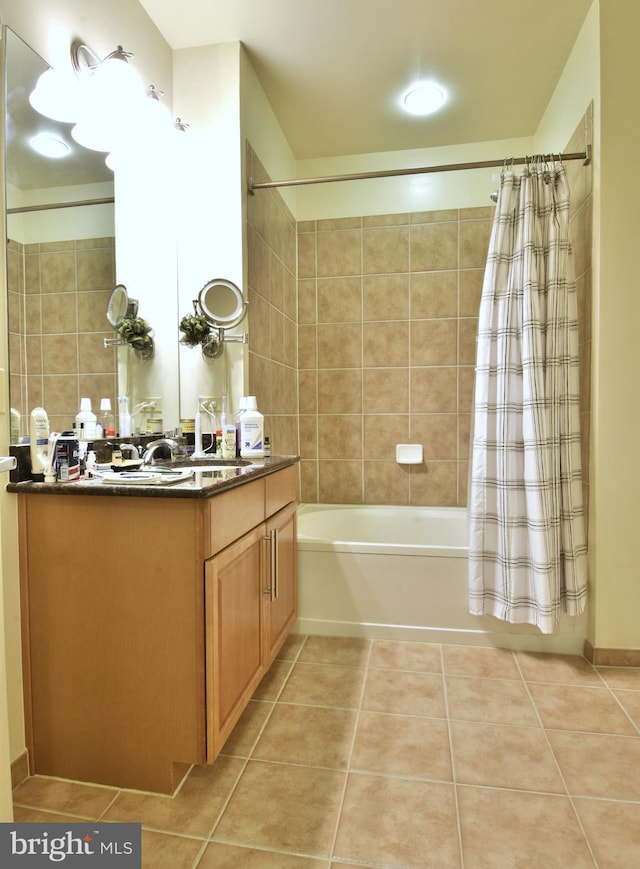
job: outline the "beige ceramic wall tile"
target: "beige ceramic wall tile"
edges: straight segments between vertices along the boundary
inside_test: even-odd
[[[458,489],[457,482],[457,462],[430,462],[422,466],[411,466],[410,491],[410,503],[414,506],[456,506]]]
[[[477,268],[484,268],[486,263],[492,222],[489,218],[482,220],[468,220],[460,223],[460,269]]]
[[[422,224],[412,226],[410,237],[410,254],[412,271],[450,270],[458,268],[458,223],[454,222],[444,223]]]
[[[409,274],[391,274],[389,275],[368,275],[363,278],[363,317],[364,321],[373,320],[401,320],[409,318]]]
[[[364,461],[364,504],[386,504],[407,506],[409,502],[409,473],[406,468],[400,466],[393,461]]]
[[[409,368],[372,368],[363,370],[363,409],[366,414],[406,414],[409,409]]]
[[[408,443],[410,438],[409,416],[405,414],[395,414],[389,416],[376,413],[364,415],[364,459],[371,460],[395,461],[396,443]]]
[[[317,322],[316,301],[316,282],[315,278],[299,280],[297,284],[298,288],[298,324],[314,324]]]
[[[444,366],[442,367],[411,368],[410,388],[411,392],[410,408],[412,413],[457,413],[457,369],[453,366]]]
[[[368,275],[386,273],[406,273],[409,268],[409,226],[400,227],[368,228],[364,230],[364,259],[363,272]]]
[[[319,277],[358,275],[362,273],[362,232],[358,229],[321,231],[317,232],[317,273]]]
[[[411,274],[411,319],[427,319],[456,317],[458,309],[458,272],[453,270],[436,272],[420,272]]]
[[[362,415],[319,415],[318,420],[318,458],[323,459],[353,459],[362,457]]]
[[[412,414],[410,418],[410,442],[422,444],[424,448],[424,455],[427,462],[435,460],[456,460],[458,455],[458,420],[456,414]]]
[[[318,364],[320,368],[362,368],[362,329],[359,323],[335,323],[317,325],[318,347]]]
[[[410,361],[412,366],[457,365],[457,319],[438,319],[436,320],[413,320],[411,324],[411,331],[410,336],[411,348]]]
[[[364,348],[363,353],[363,367],[379,367],[396,366],[407,367],[409,363],[409,324],[405,321],[393,321],[389,322],[364,322],[363,331]]]
[[[319,498],[321,503],[362,503],[363,471],[361,462],[352,460],[338,461],[327,460],[318,462],[319,472]]]
[[[352,322],[359,323],[362,318],[362,282],[360,276],[352,277],[320,278],[317,282],[317,319],[319,323],[347,323]]]
[[[484,268],[459,270],[459,285],[460,289],[459,300],[459,317],[477,317],[479,312],[484,274]]]
[[[76,291],[76,272],[75,268],[76,262],[74,250],[55,253],[41,253],[41,285],[43,293],[50,292],[54,293]]]
[[[362,371],[358,369],[342,369],[326,370],[320,369],[318,373],[318,413],[362,413]]]

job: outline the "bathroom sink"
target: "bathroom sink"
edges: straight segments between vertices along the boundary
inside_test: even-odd
[[[158,463],[153,465],[143,466],[143,470],[152,472],[173,471],[188,469],[194,472],[210,473],[228,470],[233,470],[244,467],[250,466],[252,462],[241,458],[228,460],[212,458],[211,459],[203,458],[187,458]]]

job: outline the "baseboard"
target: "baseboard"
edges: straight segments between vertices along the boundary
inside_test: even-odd
[[[640,667],[640,649],[617,649],[599,648],[595,647],[587,640],[585,640],[583,653],[585,658],[591,663],[596,666],[635,667]]]
[[[490,647],[524,651],[562,654],[581,655],[585,634],[571,633],[564,635],[544,635],[507,632],[406,625],[399,625],[314,619],[299,617],[293,629],[296,633],[312,635],[355,637],[371,639],[393,640]]]
[[[26,779],[29,777],[29,762],[27,749],[22,754],[11,763],[11,772],[12,788],[16,787]]]

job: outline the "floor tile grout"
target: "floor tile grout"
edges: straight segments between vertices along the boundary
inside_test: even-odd
[[[360,855],[361,859],[351,859],[344,855],[339,858],[333,856],[339,841],[343,844],[349,841],[349,848],[345,853],[357,853],[357,849],[349,840],[343,838],[341,831],[344,814],[347,804],[347,795],[349,795],[351,817],[349,822],[353,830],[353,802],[358,790],[350,791],[349,785],[353,776],[354,786],[356,781],[362,782],[361,788],[365,787],[364,780],[377,778],[384,779],[390,782],[406,782],[408,786],[412,783],[423,785],[447,786],[453,795],[453,804],[451,808],[451,823],[453,824],[453,812],[455,808],[455,834],[457,838],[458,855],[460,869],[464,869],[465,861],[465,847],[469,849],[470,841],[465,839],[465,828],[468,836],[468,828],[463,823],[463,816],[468,807],[471,793],[501,794],[505,799],[510,794],[523,796],[539,799],[553,797],[557,797],[563,800],[568,800],[567,808],[562,811],[569,812],[569,804],[577,826],[575,836],[581,836],[590,858],[594,866],[598,866],[593,843],[589,836],[594,834],[589,824],[593,824],[588,813],[586,817],[587,824],[578,810],[577,801],[588,801],[589,805],[602,806],[604,812],[609,806],[613,812],[613,806],[624,807],[627,812],[640,810],[640,797],[636,799],[632,798],[635,792],[632,780],[627,777],[631,790],[623,791],[628,798],[610,797],[599,795],[595,796],[587,792],[591,786],[591,780],[587,778],[575,778],[575,773],[571,773],[571,767],[567,765],[567,757],[571,758],[575,756],[575,753],[567,755],[563,745],[570,746],[570,738],[602,737],[604,747],[607,738],[624,739],[629,740],[629,746],[636,745],[640,742],[640,726],[633,717],[636,713],[636,706],[632,704],[627,708],[615,692],[619,691],[626,692],[626,694],[640,694],[640,682],[638,688],[613,686],[605,679],[600,670],[626,670],[630,669],[640,670],[640,668],[617,668],[595,667],[584,659],[584,661],[598,677],[597,681],[592,679],[588,675],[589,671],[582,663],[575,665],[576,669],[574,679],[568,671],[563,672],[563,667],[572,666],[571,661],[567,661],[567,656],[556,655],[543,656],[538,654],[535,658],[535,665],[527,660],[527,653],[520,653],[516,650],[504,650],[511,653],[493,657],[489,654],[485,655],[479,660],[474,660],[472,656],[467,656],[470,663],[468,671],[464,672],[465,655],[468,648],[477,653],[479,648],[487,650],[492,653],[498,651],[489,647],[470,647],[448,646],[444,644],[420,644],[398,643],[396,651],[388,649],[392,641],[385,641],[376,647],[376,640],[368,640],[361,648],[362,658],[355,654],[352,661],[348,661],[348,646],[341,646],[338,642],[334,651],[327,642],[328,653],[323,653],[322,643],[311,643],[309,637],[305,637],[292,653],[289,649],[287,657],[275,659],[281,666],[282,674],[278,671],[278,676],[269,686],[269,690],[274,695],[267,698],[255,697],[255,703],[268,704],[269,708],[258,711],[256,706],[254,710],[255,717],[252,721],[252,726],[241,738],[245,740],[251,735],[251,740],[246,749],[242,748],[243,742],[238,743],[242,751],[236,754],[223,752],[222,756],[235,763],[228,768],[230,776],[232,771],[234,776],[232,783],[225,785],[225,797],[216,808],[216,813],[207,832],[201,834],[180,832],[164,828],[172,824],[155,824],[151,821],[153,813],[149,815],[149,821],[142,824],[144,830],[151,833],[179,838],[179,839],[202,843],[202,847],[192,864],[193,869],[201,863],[207,850],[211,846],[226,844],[241,848],[251,848],[271,854],[282,854],[288,857],[298,853],[281,847],[251,844],[250,840],[241,840],[236,837],[229,838],[227,834],[232,827],[226,826],[224,838],[215,839],[216,833],[242,783],[250,764],[271,765],[283,768],[298,768],[336,774],[337,798],[335,819],[330,835],[328,856],[317,856],[313,857],[305,851],[297,855],[303,860],[308,858],[310,865],[313,860],[324,862],[323,866],[318,865],[317,869],[329,869],[333,862],[336,866],[341,865],[360,865],[364,867],[377,866],[384,868],[388,864],[368,861]],[[520,738],[515,735],[515,727],[523,733],[527,731],[541,732],[545,745],[562,788],[561,793],[541,788],[533,788],[499,784],[487,784],[491,779],[487,777],[483,781],[473,782],[464,782],[461,778],[469,777],[469,770],[473,769],[469,764],[469,753],[464,761],[465,765],[463,771],[459,767],[460,758],[458,752],[462,743],[460,742],[461,736],[475,733],[472,729],[474,725],[491,728],[492,739],[498,740],[498,729],[505,728],[514,728],[513,735],[510,739],[510,744]],[[349,713],[349,715],[335,715],[326,717],[326,721],[335,721],[339,723],[341,729],[348,724],[351,729],[342,742],[336,742],[336,750],[333,754],[324,752],[324,759],[331,761],[340,759],[340,752],[344,750],[344,760],[338,764],[332,762],[328,764],[319,762],[315,763],[308,760],[288,759],[285,754],[281,758],[268,756],[260,757],[255,755],[272,722],[275,724],[274,717],[278,709],[289,708],[308,708],[326,710],[332,710],[336,713]],[[428,767],[423,764],[419,767],[414,765],[414,769],[422,770],[408,773],[401,770],[411,768],[407,765],[395,763],[395,769],[389,768],[367,768],[367,761],[372,757],[375,762],[375,756],[365,753],[371,750],[370,746],[360,758],[366,762],[356,765],[356,750],[362,725],[367,721],[371,734],[374,730],[374,725],[381,723],[383,719],[394,720],[405,720],[432,722],[446,722],[446,735],[443,724],[424,725],[429,729],[416,730],[417,725],[411,725],[412,729],[405,731],[409,733],[428,733],[434,740],[434,745],[442,744],[444,753],[444,745],[446,744],[448,748],[451,780],[434,775],[423,774],[425,771],[444,772],[441,761]],[[292,691],[293,700],[282,699],[288,684],[292,686],[295,673],[305,669],[299,665],[310,665],[325,668],[325,672],[336,671],[338,667],[344,670],[353,670],[361,673],[361,679],[358,689],[358,699],[353,701],[349,705],[321,704],[311,702],[299,698],[304,698],[304,692],[296,697]],[[533,712],[532,723],[487,720],[487,715],[482,713],[482,708],[487,708],[490,714],[494,707],[473,705],[478,703],[481,696],[481,687],[484,682],[512,683],[516,685],[522,685],[524,690],[522,697],[523,705],[525,694],[528,701],[528,707]],[[554,703],[568,703],[567,698],[573,698],[571,692],[562,693],[567,689],[574,689],[578,692],[582,689],[598,689],[599,695],[586,691],[584,697],[605,697],[602,693],[603,689],[608,692],[608,698],[598,702],[598,712],[602,707],[604,717],[591,719],[595,725],[604,722],[602,726],[608,728],[601,730],[577,730],[564,727],[545,727],[544,719],[550,709],[555,715],[554,723],[560,722]],[[138,791],[130,791],[126,789],[113,789],[108,786],[96,785],[107,791],[113,791],[111,799],[107,805],[101,809],[97,817],[80,816],[59,807],[53,808],[41,806],[47,804],[47,794],[40,789],[33,791],[32,801],[20,799],[19,786],[15,790],[14,805],[26,812],[31,811],[37,811],[54,815],[64,815],[68,817],[77,817],[78,821],[89,822],[99,822],[108,815],[120,796],[128,794],[136,794],[143,797],[147,796],[152,798],[159,797],[170,802],[175,800],[175,806],[179,805],[182,798],[181,793],[187,781],[186,775],[180,786],[174,795],[169,796],[163,795],[148,794]],[[377,709],[376,705],[379,697],[386,701],[385,697],[381,692],[385,685],[392,685],[392,677],[387,676],[383,678],[379,677],[372,683],[376,689],[367,698],[367,692],[371,673],[398,673],[398,679],[402,678],[401,684],[404,690],[415,690],[416,685],[428,685],[427,699],[422,701],[421,707],[414,704],[413,711],[406,711],[399,707],[392,709]],[[425,669],[421,669],[418,664],[414,663],[410,666],[402,666],[403,661],[398,657],[391,661],[390,654],[396,655],[403,651],[399,646],[428,646],[431,652],[438,654],[440,661],[440,670],[436,669],[434,663],[429,664],[425,660]],[[468,703],[467,707],[462,707],[454,711],[451,707],[451,693],[452,685],[456,684],[455,680],[466,680],[478,682],[480,687],[468,692],[465,687],[464,691],[460,686],[459,702]],[[437,684],[435,679],[405,679],[406,676],[415,677],[429,676],[439,678],[441,697],[437,702],[442,702],[444,706],[443,714],[420,714],[415,709],[424,710],[439,711],[439,707],[433,705],[431,691],[436,689],[431,687]],[[506,777],[499,770],[499,778],[494,777],[491,766],[485,766],[480,768],[491,772],[493,780],[498,781],[512,782],[516,784],[530,784],[519,772],[514,777],[509,770]],[[615,730],[618,712],[614,713],[609,702],[610,697],[616,709],[623,713],[624,719],[628,721],[636,732],[632,733],[619,733]],[[495,698],[509,697],[512,693],[517,697],[521,689],[500,689],[496,688],[492,693],[490,702],[495,704]],[[516,677],[505,676],[504,672],[507,661],[513,661],[515,665]],[[545,773],[530,782],[536,785],[550,784],[552,780]],[[545,696],[545,688],[537,686],[545,686],[549,688],[551,697],[548,701],[546,706],[539,705]],[[462,723],[470,728],[466,731],[458,728],[456,732],[458,741],[454,737],[454,726]],[[573,778],[574,785],[570,787],[564,768],[568,769]],[[396,725],[389,724],[389,730],[385,729],[383,733],[405,732],[396,730]],[[562,734],[565,739],[565,743],[561,743],[551,736],[556,733]],[[323,758],[323,751],[308,755],[308,759]],[[336,678],[335,684],[350,686],[349,679],[344,680]],[[292,718],[282,719],[281,721],[307,720],[296,715]],[[89,783],[71,783],[83,787],[90,788],[94,786]],[[265,742],[264,751],[266,756],[272,748]],[[467,708],[473,711],[461,718],[460,711],[465,712]],[[488,672],[495,661],[496,673]],[[367,718],[367,716],[380,716],[380,723],[373,718]],[[555,659],[562,660],[562,666],[556,666]],[[475,666],[477,670],[483,669],[482,675],[472,670]],[[305,655],[305,651],[307,656],[315,656],[316,660],[308,660]],[[552,670],[545,670],[547,659]],[[53,782],[67,782],[63,779],[52,779]],[[387,655],[388,661],[386,666],[382,655]],[[323,657],[333,656],[332,660],[322,660]],[[553,745],[562,750],[559,755]],[[411,866],[417,865],[414,858],[411,862]],[[414,793],[410,790],[406,790],[401,793]],[[338,654],[343,656],[341,660],[337,660]],[[575,723],[575,718],[566,723]],[[538,667],[537,672],[533,672],[534,667]],[[439,743],[435,739],[447,741]],[[579,782],[585,782],[587,786],[583,786]],[[597,747],[598,742],[590,743]],[[483,733],[478,729],[481,739]],[[327,641],[332,638],[320,638]],[[581,697],[581,702],[585,703],[585,699]],[[263,779],[254,779],[258,781],[265,780],[263,775]],[[81,803],[76,798],[77,806]],[[627,750],[625,747],[625,754],[620,756],[626,756]],[[292,781],[300,780],[298,775],[298,780],[294,777]],[[580,656],[569,656],[573,659]],[[361,743],[360,751],[365,743]],[[420,789],[416,794],[424,792]],[[413,695],[407,694],[413,700]],[[497,706],[499,715],[501,709]],[[156,815],[156,820],[162,816]],[[262,719],[262,712],[266,713]],[[380,737],[376,738],[380,744]],[[604,787],[601,792],[606,793]],[[581,812],[584,807],[581,803]],[[407,664],[408,658],[403,662]],[[517,717],[518,712],[512,717]],[[617,745],[623,746],[624,742]],[[554,674],[557,678],[551,678]],[[329,681],[325,684],[333,684]],[[557,691],[553,693],[556,689],[563,689]],[[557,709],[563,709],[560,705]],[[613,747],[617,743],[611,743]],[[297,756],[303,757],[303,753]],[[391,789],[388,793],[394,793]],[[634,747],[632,754],[636,751]],[[537,702],[534,693],[538,698]],[[522,711],[526,707],[522,706]]]

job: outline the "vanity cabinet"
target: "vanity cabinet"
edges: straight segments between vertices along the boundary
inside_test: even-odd
[[[19,494],[23,641],[27,738],[32,773],[171,794],[191,764],[213,763],[296,619],[297,586],[295,544],[296,467],[291,465],[207,498],[135,497]]]

